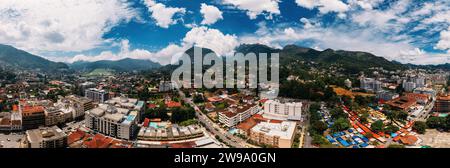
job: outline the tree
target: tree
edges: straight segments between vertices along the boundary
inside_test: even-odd
[[[373,131],[378,132],[383,131],[384,127],[384,125],[383,121],[379,120],[375,121],[375,122],[370,125],[372,126],[370,126]]]
[[[360,116],[360,122],[364,124],[368,123],[368,120],[369,114],[366,112],[364,113]]]
[[[195,110],[192,108],[176,108],[172,110],[172,114],[170,120],[174,123],[178,123],[191,119],[195,118]]]
[[[333,132],[337,132],[347,130],[350,126],[350,125],[349,121],[345,118],[338,118],[331,127],[331,129]]]
[[[312,138],[311,144],[316,145],[320,145],[318,146],[330,144],[330,142],[326,140],[323,136],[319,135],[313,135]]]
[[[344,118],[348,118],[348,115],[340,108],[333,108],[330,112],[331,116],[333,119]]]
[[[415,130],[416,130],[416,132],[420,134],[424,134],[426,131],[427,126],[425,122],[421,121],[416,121],[413,126],[412,129]]]
[[[427,127],[430,128],[435,129],[439,129],[440,127],[440,129],[444,128],[446,124],[445,123],[445,118],[439,117],[433,117],[435,116],[428,118],[426,122]]]
[[[317,134],[322,135],[323,135],[323,132],[328,128],[326,124],[324,122],[320,121],[315,121],[311,126],[312,131]]]
[[[405,148],[405,146],[401,144],[391,144],[387,147],[390,148]]]
[[[384,131],[386,134],[391,134],[396,132],[400,130],[399,129],[398,127],[393,125],[390,125],[386,127]]]

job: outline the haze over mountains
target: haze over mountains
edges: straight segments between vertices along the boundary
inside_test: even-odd
[[[258,44],[245,44],[236,48],[236,52],[240,52],[246,54],[251,52],[256,53],[280,53],[280,62],[282,66],[297,61],[309,61],[319,63],[324,65],[339,64],[344,68],[352,72],[357,72],[364,69],[372,67],[382,67],[387,70],[394,70],[409,67],[438,68],[443,69],[450,69],[450,64],[420,66],[408,64],[402,64],[394,61],[390,61],[382,57],[376,56],[370,53],[365,52],[349,51],[327,49],[323,51],[320,51],[309,48],[292,45],[288,45],[281,49],[271,48],[267,46]],[[40,69],[44,71],[52,71],[64,69],[70,69],[78,71],[91,71],[97,69],[111,69],[117,71],[131,71],[136,70],[138,71],[159,68],[168,66],[174,68],[171,65],[163,66],[150,60],[143,60],[127,58],[125,59],[114,61],[106,60],[91,62],[80,61],[69,64],[58,62],[54,62],[46,59],[15,48],[11,46],[0,44],[0,66],[13,67],[23,69]],[[192,57],[194,53],[194,47],[189,49],[185,52]],[[209,49],[203,48],[203,55],[214,51]]]

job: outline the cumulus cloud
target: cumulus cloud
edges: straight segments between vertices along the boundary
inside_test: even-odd
[[[337,12],[342,16],[346,15],[342,12],[345,12],[349,10],[349,5],[348,5],[340,0],[296,0],[297,5],[298,5],[305,8],[310,9],[318,8],[320,13],[325,14],[331,12]]]
[[[371,53],[378,56],[382,56],[389,60],[394,60],[406,63],[412,63],[421,64],[430,63],[430,64],[441,63],[448,58],[438,54],[430,54],[412,45],[409,40],[390,40],[378,35],[370,30],[362,29],[354,29],[347,27],[337,27],[329,28],[317,26],[306,29],[299,27],[289,27],[269,29],[265,27],[261,27],[262,31],[259,32],[258,36],[252,35],[247,35],[240,38],[240,43],[258,43],[267,45],[273,47],[280,48],[288,44],[296,43],[309,42],[309,45],[324,49],[326,48],[330,48],[338,50],[363,51]]]
[[[233,49],[239,45],[239,43],[236,36],[234,35],[223,34],[222,32],[217,29],[208,28],[203,26],[199,27],[196,27],[190,30],[186,35],[183,40],[184,45],[193,45],[197,46],[211,49],[219,55],[226,55],[235,50]]]
[[[203,16],[203,21],[200,23],[205,25],[209,25],[213,24],[219,20],[223,19],[222,13],[217,7],[210,5],[208,5],[204,3],[202,3],[200,12]]]
[[[83,61],[87,61],[112,60],[118,60],[126,58],[142,59],[146,59],[154,61],[164,65],[175,62],[186,50],[193,46],[208,48],[212,50],[219,55],[226,55],[231,54],[234,50],[239,44],[236,36],[232,35],[224,34],[218,30],[202,26],[192,28],[185,36],[180,44],[170,44],[164,48],[156,52],[151,52],[147,50],[143,49],[136,49],[130,50],[130,45],[128,40],[122,40],[119,46],[121,51],[117,53],[113,53],[110,51],[104,51],[97,55],[89,55],[79,54],[72,58],[69,62]]]
[[[280,0],[222,0],[222,3],[226,5],[231,5],[238,9],[246,11],[246,12],[250,19],[256,19],[257,16],[266,13],[268,14],[267,19],[271,19],[273,15],[278,15],[280,14],[279,5]]]
[[[151,17],[156,21],[156,25],[157,25],[163,28],[168,28],[169,26],[177,23],[177,18],[173,18],[178,14],[182,15],[186,13],[186,9],[184,8],[168,7],[165,5],[161,3],[157,3],[153,0],[144,0],[144,3],[147,7],[149,12],[151,12]]]
[[[129,3],[119,0],[99,0],[95,1],[87,0],[80,0],[76,1],[70,0],[61,0],[57,1],[51,0],[46,0],[34,1],[32,0],[12,1],[5,0],[0,2],[0,43],[10,44],[16,47],[30,51],[82,51],[92,49],[108,43],[108,39],[104,39],[103,35],[114,27],[123,22],[128,22],[137,16],[136,11],[131,8]]]
[[[446,50],[450,51],[450,28],[449,26],[448,30],[444,31],[443,30],[440,34],[440,39],[438,43],[437,43],[435,48],[442,50]]]

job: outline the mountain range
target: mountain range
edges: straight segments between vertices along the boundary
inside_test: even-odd
[[[404,64],[394,61],[390,61],[382,57],[376,56],[370,53],[365,52],[337,50],[328,49],[321,51],[309,48],[292,45],[288,45],[281,49],[272,48],[261,44],[244,44],[234,49],[238,52],[246,54],[251,52],[256,53],[279,53],[281,66],[291,64],[300,61],[308,61],[317,63],[324,66],[328,66],[336,63],[349,72],[354,73],[365,70],[372,67],[381,67],[387,70],[395,70],[409,68],[443,69],[450,70],[450,64],[432,65],[420,65]],[[170,65],[162,66],[158,63],[148,60],[133,59],[129,58],[113,61],[105,60],[92,62],[80,61],[69,64],[58,62],[54,62],[13,47],[8,45],[4,45],[0,44],[0,67],[11,67],[25,69],[39,69],[43,71],[52,71],[64,69],[70,69],[78,71],[91,71],[97,69],[111,69],[117,71],[129,71],[138,70],[136,71],[155,69],[172,70],[178,66]],[[185,52],[192,57],[194,53],[194,46]],[[214,51],[209,49],[203,48],[203,55]]]
[[[20,50],[11,46],[7,45],[0,44],[0,67],[9,67],[23,69],[34,70],[38,69],[45,72],[60,70],[64,69],[68,69],[67,65],[63,63],[50,61],[44,58],[34,55],[22,50]]]
[[[88,72],[97,69],[111,69],[117,71],[132,71],[137,70],[135,71],[147,70],[161,67],[161,65],[150,60],[145,60],[126,58],[119,60],[115,61],[105,60],[92,62],[80,61],[69,64],[70,68],[74,70]]]

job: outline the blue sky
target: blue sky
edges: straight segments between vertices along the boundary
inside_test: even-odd
[[[446,0],[426,0],[422,1],[410,0],[214,0],[210,1],[202,0],[81,0],[77,1],[67,0],[54,1],[48,0],[14,0],[0,2],[0,43],[8,44],[55,61],[71,62],[78,61],[115,60],[126,58],[148,59],[165,64],[188,48],[194,45],[210,48],[220,55],[230,55],[236,46],[245,43],[261,43],[272,47],[281,48],[289,43],[323,50],[327,48],[370,52],[388,59],[405,63],[426,64],[436,64],[449,62],[450,50],[450,2]]]

